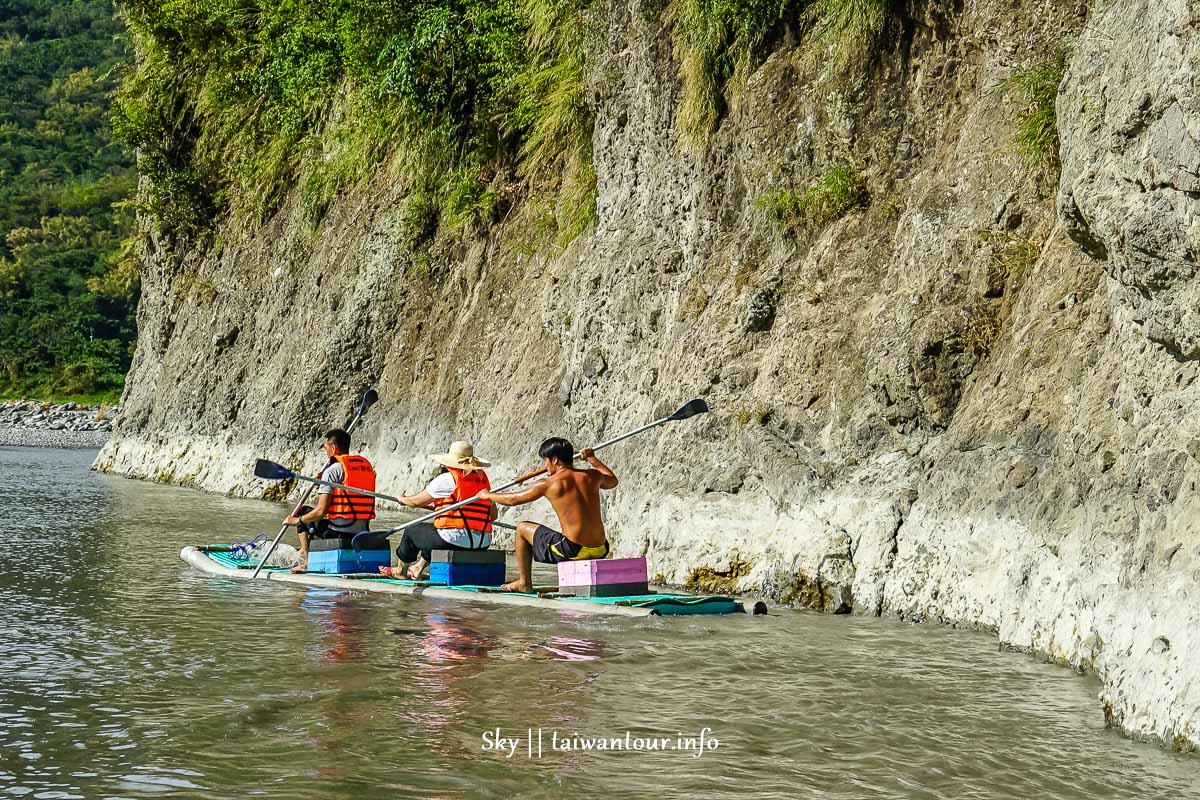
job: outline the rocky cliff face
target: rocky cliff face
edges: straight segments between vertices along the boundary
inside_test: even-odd
[[[603,4],[591,79],[599,223],[564,250],[531,248],[509,222],[469,235],[441,235],[430,252],[416,254],[400,232],[404,193],[387,174],[338,201],[313,237],[294,202],[261,231],[226,231],[220,246],[202,252],[166,250],[148,236],[138,350],[117,429],[97,468],[240,494],[265,493],[249,472],[256,455],[314,467],[314,436],[348,416],[359,389],[373,382],[384,398],[355,439],[380,468],[384,490],[414,490],[428,473],[427,453],[468,436],[505,477],[530,466],[543,436],[564,433],[580,446],[660,416],[692,396],[705,396],[715,412],[618,447],[608,459],[624,480],[607,507],[618,555],[644,555],[663,580],[702,588],[762,592],[827,611],[890,615],[995,630],[1003,643],[1097,674],[1106,718],[1121,730],[1184,750],[1200,744],[1200,422],[1200,322],[1195,264],[1200,232],[1196,11],[1184,0],[931,3],[889,28],[890,47],[875,60],[845,70],[818,45],[795,45],[791,32],[752,76],[702,154],[677,137],[678,70],[659,8],[633,0]],[[1057,104],[1062,178],[1055,185],[1029,170],[1014,149],[1012,74],[1071,43]],[[870,201],[817,232],[781,233],[754,204],[768,190],[805,185],[843,161],[861,166]]]

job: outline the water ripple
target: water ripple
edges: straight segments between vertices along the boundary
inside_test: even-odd
[[[1199,798],[1196,761],[1123,740],[1102,727],[1092,682],[1019,655],[1000,653],[990,637],[874,619],[838,619],[802,612],[749,617],[632,620],[255,584],[198,575],[176,559],[182,544],[233,539],[275,528],[281,508],[90,474],[82,453],[0,449],[0,477],[16,512],[0,541],[0,796],[26,797],[369,798],[561,797],[796,798],[855,800],[862,798]],[[617,751],[533,749],[538,729],[547,737],[696,739],[706,728],[709,750]],[[483,746],[496,730],[524,744],[510,755]]]

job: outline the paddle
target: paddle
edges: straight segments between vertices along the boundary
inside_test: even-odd
[[[314,485],[326,486],[368,496],[402,505],[402,501],[396,497],[326,480],[319,478],[311,478],[294,472],[276,463],[263,459],[256,459],[254,470],[254,476],[269,480],[281,480],[292,479],[304,481]],[[516,526],[497,521],[493,521],[493,526],[514,530]],[[382,535],[384,532],[364,531],[354,535],[356,538],[366,533]]]
[[[263,459],[257,459],[253,473],[258,477],[270,480],[294,479],[308,482],[314,485],[323,485],[400,504],[399,498],[346,485],[300,475],[276,463]],[[590,448],[597,451],[621,442],[646,431],[673,421],[680,421],[710,411],[703,399],[696,399],[687,403],[672,414]],[[395,528],[371,533],[377,536],[390,536],[412,526],[478,501],[479,494],[419,517]],[[500,492],[545,473],[545,467],[517,477],[493,491]],[[501,523],[493,523],[505,527],[509,526]]]
[[[645,425],[632,431],[601,443],[591,448],[595,452],[628,439],[646,431],[673,421],[681,421],[710,411],[704,399],[694,399],[681,407],[671,415]],[[392,529],[380,532],[381,535],[389,536],[412,526],[478,501],[479,494],[430,513]],[[493,491],[501,492],[544,473],[545,467],[517,477]],[[578,458],[579,452],[573,457]]]
[[[307,482],[313,485],[325,486],[372,497],[400,504],[400,500],[396,497],[322,479],[310,477],[296,473],[276,463],[263,459],[257,459],[255,463],[254,476],[269,480],[280,480],[293,479]]]
[[[368,388],[364,393],[354,416],[346,428],[347,433],[352,433],[357,425],[365,415],[368,409],[379,400],[379,396],[375,388]],[[256,578],[263,567],[281,540],[288,527],[287,525],[283,525],[257,565],[252,577]],[[304,492],[290,516],[297,515],[313,490],[311,484]],[[257,474],[258,463],[256,463],[255,474]],[[319,474],[324,474],[324,466]]]

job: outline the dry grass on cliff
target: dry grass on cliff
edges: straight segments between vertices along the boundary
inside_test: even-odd
[[[669,0],[663,19],[670,29],[683,89],[676,124],[686,143],[701,151],[727,107],[734,105],[741,90],[775,34],[788,21],[811,32],[814,42],[834,48],[836,69],[845,69],[855,62],[857,55],[875,46],[894,9],[894,0]]]
[[[585,98],[589,29],[594,23],[590,11],[573,3],[548,0],[521,0],[520,6],[528,24],[527,41],[530,51],[530,59],[522,85],[517,121],[527,128],[521,151],[520,174],[531,182],[533,193],[553,197],[555,226],[559,244],[566,244],[596,220],[596,175],[593,163],[592,142],[594,115]]]
[[[755,65],[756,57],[771,33],[803,4],[802,0],[670,0],[662,18],[671,31],[673,49],[680,65],[679,72],[684,89],[677,116],[677,126],[684,139],[696,149],[703,148],[730,100],[727,85],[742,85]]]
[[[981,231],[980,240],[991,247],[993,263],[1004,283],[1009,286],[1015,286],[1021,283],[1024,278],[1032,269],[1041,255],[1041,242],[1032,237],[1020,235],[1011,231]]]
[[[686,139],[696,145],[702,145],[716,124],[721,100],[720,95],[719,68],[717,62],[727,37],[727,32],[722,22],[705,13],[704,5],[697,0],[673,0],[667,8],[666,17],[673,28],[673,42],[680,64],[680,76],[684,89],[677,117],[677,124]]]
[[[832,43],[836,54],[835,63],[839,69],[847,66],[855,54],[874,46],[893,10],[894,0],[814,0],[806,12],[821,37]]]

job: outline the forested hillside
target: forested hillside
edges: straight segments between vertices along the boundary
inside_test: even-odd
[[[133,313],[136,303],[136,263],[121,253],[133,219],[132,209],[121,204],[133,197],[136,184],[129,147],[115,142],[110,121],[111,92],[132,55],[128,38],[109,0],[5,0],[0,3],[0,396],[62,397],[84,395],[113,396],[120,392],[135,336]]]

